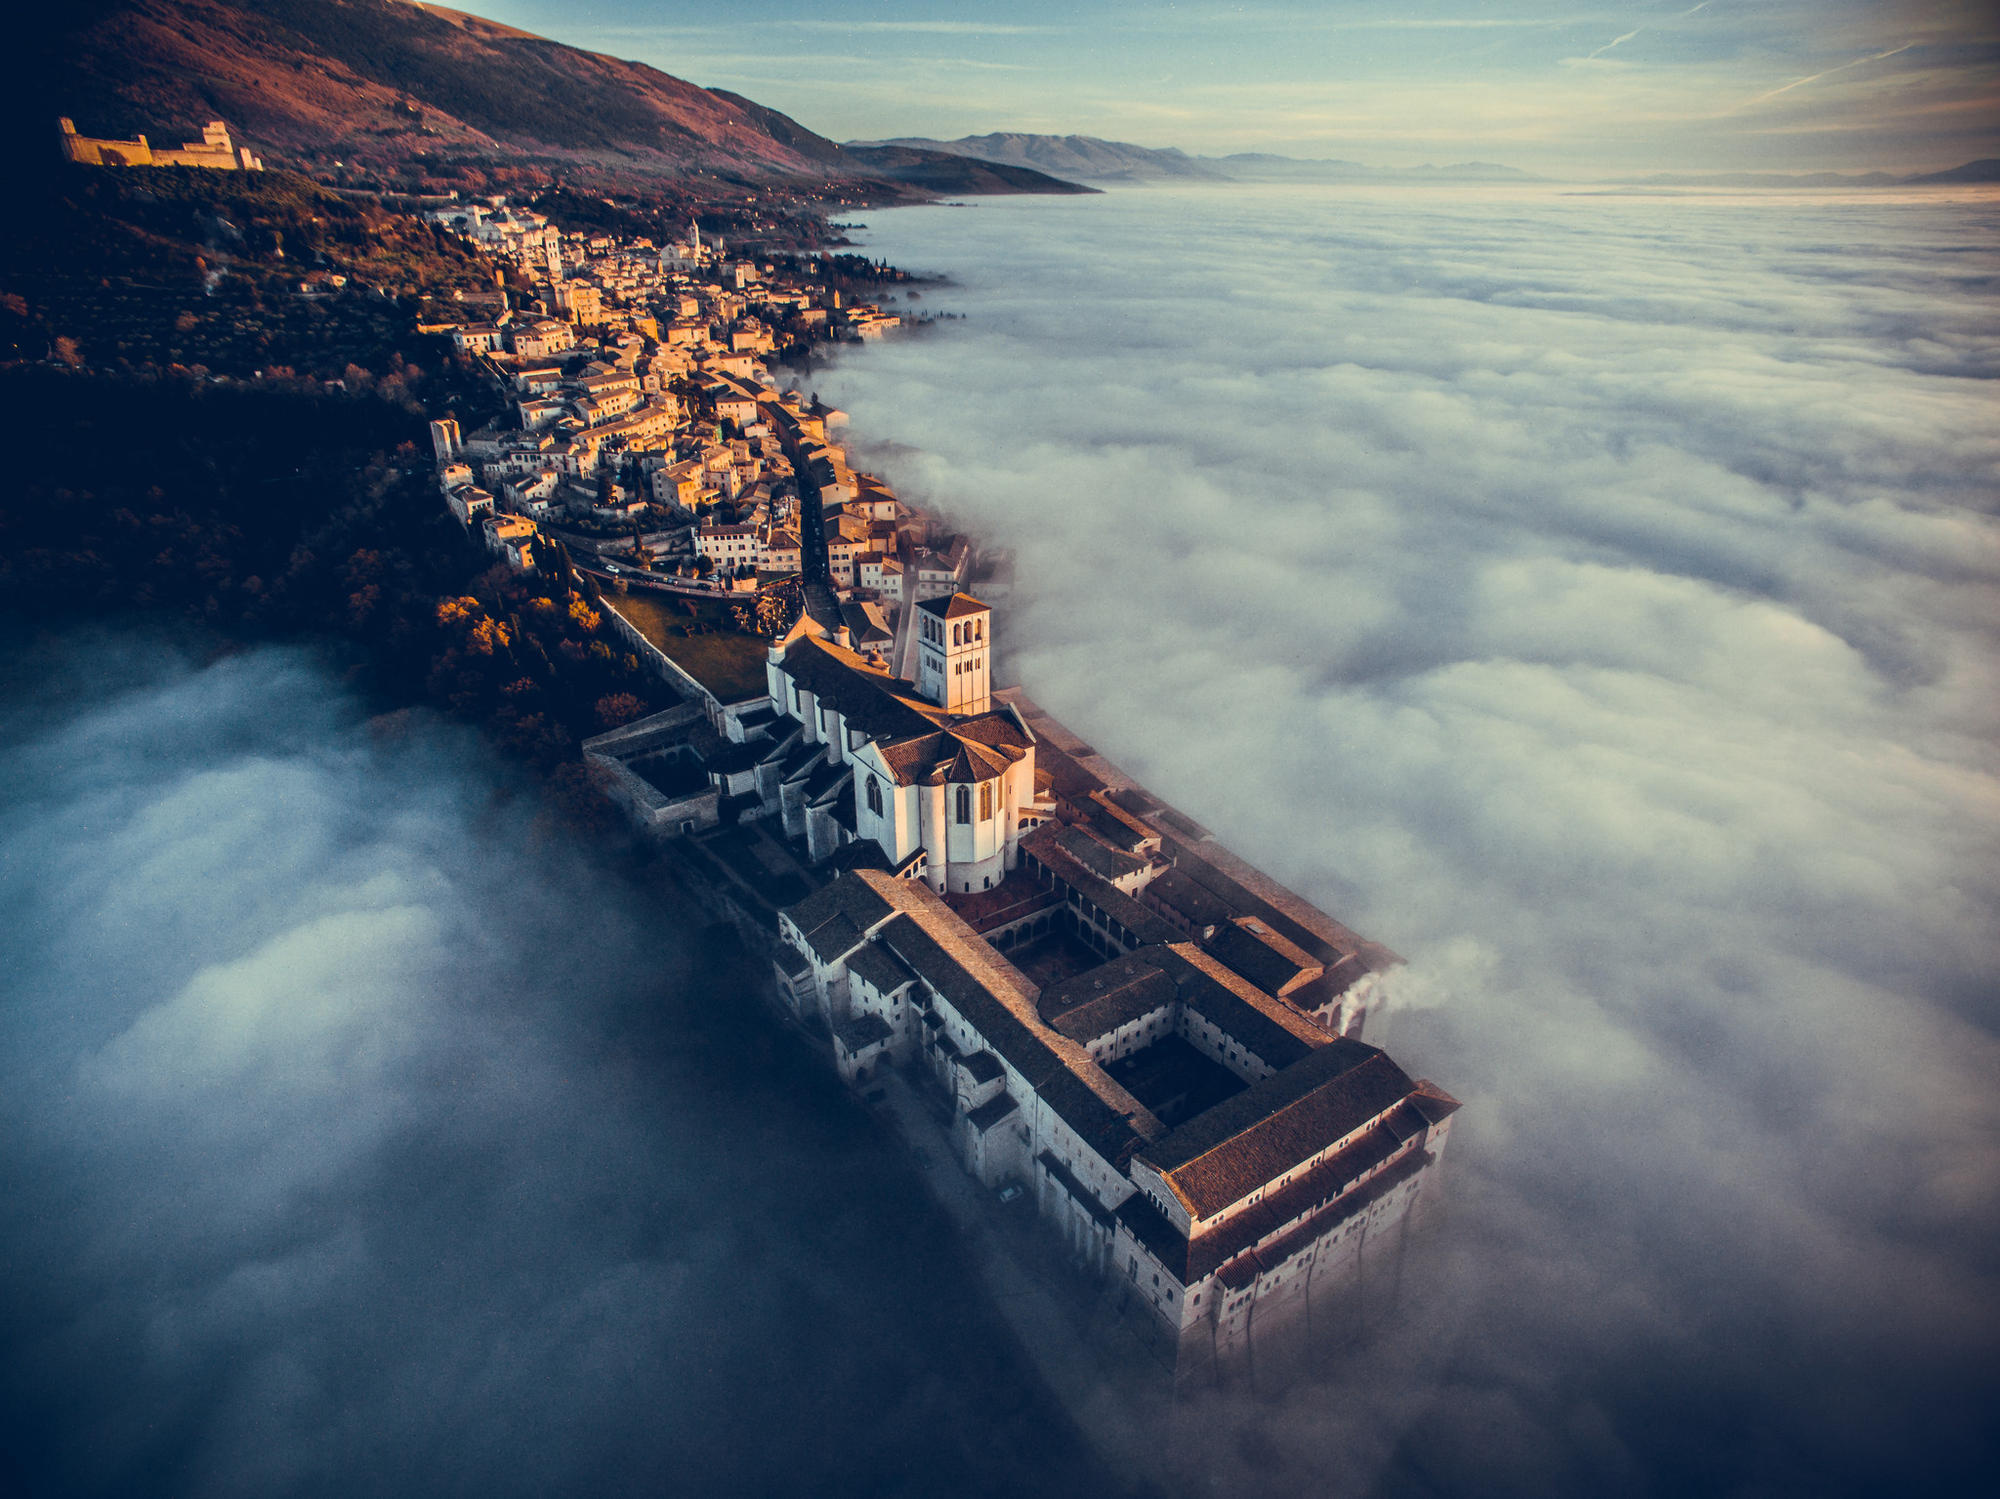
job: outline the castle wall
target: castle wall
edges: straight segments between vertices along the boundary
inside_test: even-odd
[[[59,145],[65,159],[82,164],[106,166],[180,166],[217,170],[263,170],[263,162],[245,148],[236,148],[223,121],[211,121],[205,126],[202,140],[182,143],[178,148],[154,147],[143,134],[129,140],[80,136],[70,118],[59,120]]]

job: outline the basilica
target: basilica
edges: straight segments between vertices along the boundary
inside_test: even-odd
[[[1228,852],[1201,825],[1141,787],[1016,690],[993,688],[994,611],[961,591],[913,604],[914,681],[852,647],[847,624],[806,615],[768,650],[764,697],[680,714],[727,822],[768,830],[798,852],[813,889],[744,923],[764,933],[783,1007],[828,1050],[839,1075],[865,1097],[916,1088],[947,1127],[960,1166],[997,1195],[1025,1196],[1073,1260],[1149,1327],[1177,1384],[1202,1384],[1269,1369],[1341,1326],[1357,1326],[1396,1276],[1406,1236],[1430,1211],[1457,1101],[1361,1038],[1384,977],[1400,961]]]
[[[915,689],[889,676],[886,668],[835,640],[820,639],[808,618],[772,650],[768,668],[771,708],[798,727],[786,742],[820,752],[825,764],[849,769],[830,815],[844,832],[875,846],[890,874],[924,881],[933,891],[965,894],[992,889],[1019,865],[1022,835],[1054,814],[1045,776],[1037,787],[1035,736],[1019,712],[990,698],[990,609],[964,593],[916,604],[920,667]]]

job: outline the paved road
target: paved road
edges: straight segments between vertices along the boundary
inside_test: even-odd
[[[649,576],[642,571],[622,566],[617,574],[610,574],[601,567],[593,567],[572,559],[573,569],[579,572],[589,572],[606,582],[623,583],[643,591],[653,591],[697,598],[720,599],[747,599],[755,595],[671,582]]]
[[[795,482],[799,495],[799,519],[801,542],[801,575],[803,584],[824,583],[829,579],[823,520],[820,511],[820,491],[809,471],[802,448],[793,430],[787,424],[773,420],[772,424],[793,466]]]
[[[915,682],[917,668],[914,560],[914,546],[907,531],[899,534],[899,559],[902,564],[902,596],[891,666],[892,674],[902,680]]]

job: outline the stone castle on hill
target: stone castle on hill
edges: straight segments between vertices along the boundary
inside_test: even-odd
[[[205,124],[201,141],[185,142],[177,148],[154,147],[143,134],[128,141],[80,136],[71,118],[59,119],[60,147],[66,160],[89,165],[118,166],[184,166],[220,170],[263,171],[263,161],[247,148],[234,145],[226,123],[216,119]]]
[[[1024,1194],[1067,1250],[1139,1318],[1179,1384],[1201,1384],[1279,1365],[1313,1339],[1360,1323],[1394,1278],[1406,1235],[1430,1210],[1457,1100],[1360,1038],[1384,971],[1399,961],[1228,854],[1200,827],[1122,775],[1018,692],[991,688],[992,610],[962,591],[915,604],[915,682],[850,647],[844,623],[807,614],[768,651],[765,695],[696,713],[690,705],[592,741],[593,761],[613,777],[656,772],[661,757],[696,757],[728,792],[741,822],[784,836],[821,887],[774,912],[777,941],[758,917],[785,1008],[826,1045],[842,1078],[867,1097],[907,1088],[927,1097],[964,1169],[1002,1197]]]

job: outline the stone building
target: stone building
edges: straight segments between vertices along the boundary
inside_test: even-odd
[[[128,141],[80,136],[71,118],[59,119],[60,148],[66,160],[85,164],[111,166],[184,166],[220,170],[263,171],[263,161],[248,150],[234,145],[225,122],[216,119],[206,123],[201,140],[183,143],[179,148],[153,147],[143,134]]]
[[[1263,1368],[1353,1316],[1393,1276],[1405,1235],[1431,1205],[1457,1101],[1360,1038],[1383,973],[1400,961],[1222,850],[1202,828],[1121,776],[1020,695],[991,689],[991,610],[963,592],[920,604],[918,681],[911,685],[853,648],[849,625],[806,617],[768,652],[766,700],[736,720],[711,769],[741,815],[771,817],[830,881],[779,914],[778,990],[803,1022],[827,1035],[841,1077],[863,1090],[882,1085],[890,1068],[935,1094],[963,1168],[991,1188],[1019,1185],[1071,1255],[1147,1321],[1180,1382],[1230,1379]]]

